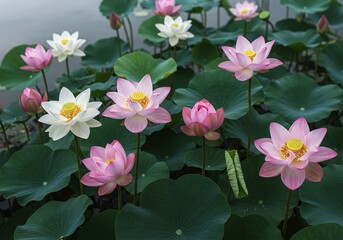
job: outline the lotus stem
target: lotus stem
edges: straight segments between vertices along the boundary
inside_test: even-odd
[[[132,52],[132,50],[133,52],[131,43],[130,39],[126,25],[124,21],[123,20],[123,25],[124,31],[127,41],[129,45],[130,52]]]
[[[220,27],[220,14],[221,10],[220,12],[220,6],[218,6],[217,9],[217,29],[221,28]]]
[[[122,204],[122,197],[121,188],[118,184],[117,186],[118,200],[118,210],[121,210]]]
[[[39,118],[38,114],[35,114],[37,120],[37,124],[39,132],[40,140],[41,144],[43,144],[43,138],[42,133],[41,126],[38,120],[39,120]]]
[[[269,25],[268,20],[266,20],[266,24],[265,33],[265,41],[268,41],[268,31]]]
[[[319,80],[318,79],[318,66],[320,54],[323,37],[323,34],[320,34],[320,38],[318,47],[316,57],[315,68],[314,72],[315,70],[314,75],[315,81]]]
[[[204,136],[202,138],[203,149],[202,150],[202,176],[206,176],[205,170],[206,164],[206,143],[205,139],[206,140]]]
[[[7,138],[6,130],[0,118],[0,125],[4,135],[5,145],[9,154],[10,151],[9,144],[8,136]]]
[[[46,92],[48,99],[49,101],[49,94],[48,91],[49,93],[48,86],[46,76],[43,68],[41,71],[42,73],[44,84]]]
[[[67,56],[66,61],[66,67],[68,80],[72,79],[70,77],[69,63],[69,60]]]
[[[137,136],[137,149],[136,153],[135,170],[135,174],[134,191],[134,199],[133,201],[136,206],[138,203],[138,177],[139,165],[140,149],[140,134],[142,133],[138,133]]]
[[[291,199],[292,194],[292,190],[290,190],[289,189],[287,198],[286,207],[284,221],[282,227],[282,235],[285,239],[287,229],[288,215]]]
[[[119,29],[116,29],[116,33],[119,40],[118,51],[119,49],[119,56],[121,57],[122,56],[121,49],[121,40],[120,42],[121,39],[120,38]]]
[[[173,49],[173,57],[175,61],[176,59],[176,46],[174,46]]]
[[[248,136],[247,153],[247,157],[249,157],[251,148],[251,120],[252,122],[251,115],[251,107],[252,109],[251,102],[251,97],[252,79],[249,79],[248,82]]]
[[[28,141],[30,141],[30,137],[28,129],[25,122],[22,122],[23,126],[24,127],[27,138]]]
[[[134,46],[133,31],[132,24],[130,19],[128,15],[127,17],[127,20],[129,25],[130,33],[131,42],[132,52],[134,50]]]
[[[75,149],[77,165],[78,165],[78,172],[79,182],[80,196],[83,192],[83,187],[81,181],[80,183],[81,175],[81,171],[80,154],[80,147],[78,138],[75,134],[74,136],[75,144]]]

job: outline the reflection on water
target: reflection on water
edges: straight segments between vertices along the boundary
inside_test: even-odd
[[[12,48],[18,45],[25,44],[33,44],[40,43],[47,46],[46,39],[52,39],[53,32],[60,34],[65,30],[72,32],[79,31],[81,38],[87,40],[86,44],[93,43],[99,39],[113,36],[115,33],[109,26],[108,20],[102,16],[98,9],[102,0],[60,0],[56,1],[50,0],[36,0],[32,1],[24,0],[1,0],[0,15],[1,21],[1,32],[0,59],[3,59],[4,55]],[[65,71],[65,65],[55,60],[47,75],[48,81],[51,89],[53,88],[55,79]],[[6,106],[17,99],[22,92],[16,91],[0,91],[0,104]],[[284,9],[278,5],[277,1],[271,1],[271,8],[273,12],[282,12],[276,17],[280,18],[284,17]],[[134,33],[137,33],[137,29],[141,21],[146,18],[132,16],[131,19],[133,23]],[[143,42],[139,36],[135,35],[135,48],[143,48]],[[77,68],[80,59],[75,57],[70,59],[71,69]],[[216,17],[209,17],[209,26],[216,26]],[[222,23],[226,22],[228,18],[226,13],[222,10],[221,19]],[[209,16],[215,16],[217,10],[210,11]],[[40,85],[42,89],[44,85]]]

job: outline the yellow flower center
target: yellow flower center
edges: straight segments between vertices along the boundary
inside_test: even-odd
[[[280,155],[283,159],[287,159],[289,156],[289,151],[291,151],[294,153],[295,157],[293,160],[294,161],[298,161],[299,159],[300,158],[307,153],[307,148],[301,140],[297,139],[291,139],[287,141],[286,142],[281,148],[280,151]]]
[[[246,8],[245,8],[241,10],[241,14],[245,14],[248,13],[249,10]]]
[[[61,40],[61,42],[64,46],[65,45],[70,41],[66,39],[62,39],[64,40]]]
[[[68,119],[68,121],[72,120],[77,114],[81,112],[81,107],[72,102],[68,102],[63,105],[61,111],[60,109],[60,114],[66,118]]]
[[[104,162],[108,165],[110,162],[111,162],[115,160],[115,158],[113,157],[108,159]]]
[[[180,27],[179,26],[179,24],[175,23],[174,23],[170,25],[176,28]]]
[[[256,56],[256,52],[252,50],[245,50],[247,51],[242,52],[252,60],[250,61],[253,61],[255,56]]]
[[[133,92],[130,96],[130,99],[135,102],[138,102],[142,107],[144,109],[146,108],[149,102],[149,99],[144,92],[139,91],[135,91],[137,92]]]

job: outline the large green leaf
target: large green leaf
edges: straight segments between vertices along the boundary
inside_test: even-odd
[[[61,202],[55,201],[49,202],[37,210],[27,221],[25,225],[17,227],[14,236],[15,240],[39,239],[50,240],[63,239],[71,234],[83,223],[85,218],[83,214],[87,208],[92,202],[87,196],[83,195],[76,198],[72,198],[65,202]]]
[[[4,109],[3,108],[3,112],[0,115],[0,119],[4,125],[11,125],[11,124],[16,122],[20,122],[24,121],[28,117],[21,109],[19,103],[19,101],[16,101],[14,102]]]
[[[213,60],[218,58],[219,56],[217,49],[217,47],[207,42],[201,42],[197,44],[196,44],[193,49],[192,52],[192,61],[196,64],[202,66],[206,65],[207,64]],[[206,51],[203,50],[206,49]]]
[[[328,116],[333,111],[339,109],[341,100],[343,99],[343,90],[336,85],[332,85],[318,86],[313,79],[303,74],[292,74],[294,75],[287,76],[272,82],[265,92],[267,107],[274,113],[279,115],[290,123],[300,117],[305,117],[308,122],[316,122]]]
[[[103,16],[110,17],[111,13],[114,12],[118,15],[123,18],[127,16],[133,11],[136,6],[138,2],[138,0],[102,0],[101,5],[100,3],[99,9]]]
[[[13,154],[9,161],[0,169],[0,190],[5,198],[17,197],[18,203],[23,206],[29,202],[35,200],[41,200],[48,194],[59,190],[67,186],[69,182],[71,174],[77,170],[76,158],[73,152],[68,150],[61,150],[53,151],[49,148],[43,145],[31,145]]]
[[[206,146],[205,150],[206,160],[205,170],[211,171],[218,170],[224,170],[226,166],[225,163],[225,151],[221,149],[212,147]],[[191,151],[186,152],[184,156],[184,161],[187,166],[190,166],[202,169],[202,154],[203,148],[198,148],[198,149]]]
[[[307,220],[309,224],[332,223],[332,222],[337,223],[343,225],[343,206],[342,208],[343,200],[343,194],[342,190],[343,182],[343,165],[329,165],[323,169],[324,175],[322,181],[318,183],[314,182],[306,181],[300,189],[299,191],[302,202],[301,208],[302,216]]]
[[[175,103],[181,106],[193,107],[196,102],[204,98],[208,100],[216,109],[223,107],[225,114],[225,118],[230,119],[238,119],[247,113],[248,109],[248,81],[241,82],[236,79],[232,74],[220,69],[206,72],[202,72],[196,75],[189,83],[188,89],[178,89],[175,91],[174,98]],[[258,81],[253,77],[252,84],[252,104],[263,100],[263,94],[262,87]]]
[[[175,61],[171,58],[159,63],[149,54],[144,52],[137,51],[123,56],[117,60],[114,66],[114,70],[117,75],[121,77],[125,78],[129,80],[139,82],[145,74],[150,74],[153,83],[157,83],[158,81],[166,78],[170,75],[176,71],[177,65]]]
[[[342,28],[343,26],[343,7],[339,6],[335,5],[337,4],[332,4],[326,11],[311,15],[309,15],[306,19],[306,21],[308,21],[312,23],[314,25],[317,23],[321,16],[325,15],[327,18],[329,22],[329,25],[330,29],[334,30],[338,30]]]
[[[146,39],[154,43],[160,43],[164,41],[165,41],[165,39],[157,35],[160,31],[156,28],[155,24],[159,23],[162,24],[164,23],[164,17],[158,16],[160,15],[156,15],[152,17],[143,21],[140,25],[138,29],[138,34],[145,39]]]
[[[20,55],[25,53],[25,49],[32,46],[25,45],[21,45],[11,49],[4,57],[1,64],[0,69],[0,89],[4,88],[10,90],[21,90],[27,87],[33,87],[37,85],[38,79],[42,76],[41,73],[33,73],[29,71],[25,71],[18,68],[27,64],[21,59]]]
[[[87,46],[84,51],[86,55],[82,58],[82,62],[81,62],[83,66],[90,66],[98,69],[105,68],[112,68],[116,60],[122,55],[126,54],[128,51],[128,44],[118,38],[108,38],[106,39],[101,39],[97,41],[93,44]]]
[[[303,229],[295,234],[291,239],[292,240],[325,240],[323,239],[332,240],[341,240],[343,235],[343,228],[341,225],[334,223],[328,223],[326,224],[320,224],[315,226],[311,226],[304,229]]]
[[[88,221],[85,224],[78,235],[78,239],[81,240],[93,240],[97,239],[106,240],[115,240],[115,221],[117,213],[117,210],[113,209],[109,209],[97,214]]]
[[[271,39],[275,39],[276,43],[280,44],[284,46],[288,46],[294,50],[297,51],[301,51],[305,50],[309,48],[314,48],[318,44],[319,40],[320,37],[318,32],[314,29],[310,29],[304,32],[298,32],[285,30],[276,32],[270,34]]]
[[[281,232],[275,227],[270,224],[264,217],[257,215],[251,215],[243,217],[240,217],[236,215],[232,215],[228,221],[225,226],[225,234],[223,239],[228,240],[282,240]]]
[[[327,133],[321,145],[326,146],[332,149],[337,152],[337,156],[329,161],[326,161],[322,163],[325,164],[343,164],[343,128],[339,127],[327,126]]]
[[[281,4],[291,8],[293,10],[297,12],[307,13],[309,14],[313,14],[317,12],[321,12],[324,11],[330,6],[331,0],[300,0],[302,1],[296,0],[281,0]]]
[[[157,162],[157,160],[153,155],[149,153],[141,152],[139,161],[138,176],[138,185],[137,192],[139,193],[143,191],[148,185],[160,179],[170,178],[169,177],[169,170],[167,164],[163,162]],[[133,177],[131,184],[130,184],[124,188],[132,194],[134,194],[135,170],[134,171],[137,161],[135,161],[135,165],[132,171]]]
[[[324,67],[327,71],[327,73],[331,79],[335,82],[339,84],[343,84],[343,61],[341,61],[341,57],[343,53],[343,42],[337,42],[333,44],[332,44],[327,47],[321,52],[319,60],[319,64]]]
[[[195,8],[201,8],[207,11],[208,10],[219,5],[220,0],[176,0],[176,5],[182,4],[182,8],[180,10],[181,12],[185,11],[189,11]],[[141,4],[142,6],[143,7],[147,9],[155,9],[155,0],[143,0]]]
[[[118,240],[148,240],[152,239],[167,240],[173,239],[194,240],[221,240],[224,233],[224,224],[229,217],[230,213],[229,207],[225,199],[218,186],[211,180],[205,177],[198,175],[186,175],[181,177],[177,180],[165,179],[157,181],[149,185],[141,194],[141,205],[138,207],[128,203],[118,214],[116,224],[116,236]]]

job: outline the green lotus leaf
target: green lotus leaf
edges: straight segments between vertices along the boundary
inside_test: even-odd
[[[30,216],[25,225],[17,227],[14,236],[15,240],[39,239],[50,240],[63,239],[70,235],[84,222],[85,218],[83,214],[86,210],[88,206],[92,204],[92,202],[86,195],[81,195],[76,198],[72,198],[67,201],[63,202],[53,201],[47,203],[37,210],[34,214]]]
[[[341,240],[343,235],[343,228],[341,225],[334,223],[328,223],[326,224],[320,224],[315,226],[311,226],[303,229],[296,233],[290,240],[321,240],[325,239],[336,240]]]
[[[210,9],[219,5],[220,0],[176,0],[176,5],[182,4],[182,8],[179,10],[182,12],[186,11],[190,11],[195,8],[200,8],[206,11]],[[146,9],[155,9],[155,0],[144,0],[141,2],[141,6]]]
[[[333,30],[338,30],[342,28],[343,26],[343,8],[342,6],[338,6],[334,4],[332,4],[326,11],[317,13],[318,14],[309,15],[306,19],[306,20],[314,25],[316,25],[321,16],[325,15],[327,18],[329,22],[329,28]]]
[[[248,109],[248,81],[240,82],[232,74],[220,69],[211,71],[198,73],[189,83],[188,89],[178,89],[176,90],[173,98],[175,103],[183,107],[188,107],[192,108],[196,102],[204,98],[208,100],[216,109],[223,107],[225,114],[225,118],[230,119],[238,119],[247,113]],[[252,84],[252,104],[256,103],[258,101],[263,101],[264,96],[263,95],[262,87],[258,81],[253,77]]]
[[[157,35],[160,31],[156,28],[155,24],[161,23],[159,24],[164,24],[164,17],[158,16],[160,15],[156,15],[152,17],[143,21],[140,25],[138,29],[138,34],[145,39],[146,39],[152,42],[153,43],[160,43],[164,41],[165,41],[165,39]]]
[[[160,179],[164,179],[169,178],[169,170],[167,164],[163,162],[157,162],[157,160],[152,154],[144,152],[141,152],[139,161],[138,176],[138,185],[137,192],[139,193],[143,191],[148,185]],[[129,193],[134,194],[135,171],[135,167],[137,162],[135,160],[135,165],[132,171],[131,172],[133,176],[132,183],[125,187],[125,188]]]
[[[327,70],[327,74],[329,75],[330,79],[339,84],[343,84],[343,62],[341,61],[341,57],[343,53],[343,42],[337,42],[328,46],[321,52],[319,60],[319,64]]]
[[[212,147],[206,146],[206,161],[205,170],[211,171],[218,170],[224,170],[226,166],[225,163],[225,151],[221,149]],[[203,148],[198,148],[198,149],[191,151],[186,152],[184,155],[184,161],[187,166],[190,166],[202,169],[202,152]]]
[[[264,240],[268,239],[277,240],[282,240],[281,232],[276,227],[271,225],[264,217],[257,215],[252,215],[241,217],[236,215],[232,215],[228,221],[225,226],[225,234],[223,239],[228,240]]]
[[[277,22],[276,23],[275,25],[278,30],[286,30],[296,32],[304,32],[312,28],[313,29],[315,29],[314,26],[304,21],[298,21],[297,19],[293,19],[287,18],[288,19],[283,19]]]
[[[329,161],[326,161],[322,163],[324,164],[343,164],[343,148],[342,144],[343,140],[343,128],[339,127],[327,126],[327,133],[321,145],[326,146],[332,149],[337,152],[337,156]]]
[[[342,187],[343,183],[343,177],[342,173],[343,169],[343,165],[327,165],[323,170],[324,173],[322,181],[318,183],[316,182],[305,181],[305,182],[299,190],[300,198],[302,201],[301,210],[302,216],[306,219],[308,223],[312,225],[324,223],[337,223],[343,225],[343,217],[342,219],[343,211],[342,205],[343,199]]]
[[[168,240],[172,239],[195,240],[222,240],[224,232],[224,225],[230,215],[230,209],[224,197],[219,188],[212,180],[199,175],[192,174],[182,176],[176,180],[166,179],[159,180],[151,184],[142,192],[141,197],[140,206],[138,207],[128,203],[119,213],[116,220],[116,236],[118,240],[146,240],[151,239]]]
[[[290,8],[296,12],[306,13],[309,14],[313,14],[317,12],[321,12],[324,11],[329,8],[331,1],[332,0],[300,0],[302,1],[294,0],[281,0],[281,4],[286,6]]]
[[[203,66],[215,59],[217,59],[219,56],[217,49],[217,47],[207,42],[201,42],[197,44],[196,44],[193,49],[192,52],[192,61],[196,64],[202,66]],[[206,51],[203,50],[206,49]]]
[[[282,78],[272,82],[269,87],[265,91],[266,98],[265,102],[267,106],[273,113],[277,114],[290,123],[291,123],[300,117],[304,117],[309,122],[316,122],[328,116],[333,111],[339,109],[341,101],[343,97],[343,90],[336,85],[332,85],[318,86],[313,79],[303,74],[293,74]]]
[[[117,60],[114,66],[114,70],[117,75],[121,77],[125,78],[129,80],[139,82],[146,74],[150,74],[153,84],[157,83],[159,81],[168,77],[177,70],[177,65],[175,61],[171,58],[159,63],[148,53],[142,52],[137,51],[123,56]]]
[[[73,152],[68,150],[61,150],[53,151],[49,148],[43,145],[31,145],[13,154],[10,159],[0,170],[0,190],[5,198],[16,197],[19,204],[23,206],[32,201],[41,201],[48,193],[55,192],[67,186],[69,182],[71,174],[77,170],[76,158]]]
[[[236,41],[237,37],[240,35],[240,31],[232,32],[220,31],[216,31],[212,33],[205,37],[203,38],[209,41],[213,44],[218,45],[223,45],[228,41]]]
[[[136,6],[138,2],[138,0],[102,0],[101,5],[100,3],[99,9],[103,16],[109,18],[112,12],[114,12],[122,18],[124,18],[130,14],[134,9]]]
[[[118,38],[108,38],[106,39],[101,39],[97,41],[93,44],[87,46],[84,51],[86,55],[82,59],[81,64],[86,67],[89,66],[99,69],[106,68],[112,68],[116,60],[122,55],[126,54],[128,51],[128,44],[122,40]]]
[[[0,114],[0,119],[4,125],[10,125],[16,122],[20,122],[24,121],[28,117],[21,109],[19,103],[19,101],[16,101],[14,102],[4,109],[3,110],[2,114]]]
[[[25,48],[33,46],[25,45],[21,45],[11,49],[3,58],[2,62],[0,66],[0,89],[13,90],[22,90],[27,87],[36,87],[38,80],[42,77],[42,73],[35,73],[28,71],[22,70],[19,68],[27,64],[21,59],[20,55],[25,53]],[[49,69],[47,67],[46,71]]]
[[[312,29],[302,32],[297,32],[286,30],[280,31],[273,33],[270,34],[271,39],[273,39],[279,44],[289,47],[295,51],[302,51],[307,49],[316,47],[319,42],[319,38],[320,38],[319,34],[316,30]]]

